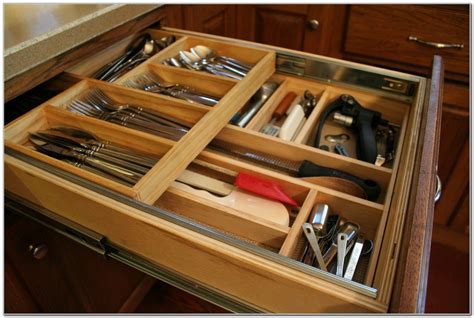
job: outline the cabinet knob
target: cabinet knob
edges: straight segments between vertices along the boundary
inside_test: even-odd
[[[48,251],[48,247],[44,244],[38,244],[34,245],[33,244],[29,245],[29,250],[34,258],[40,260],[44,258],[47,255]]]
[[[319,25],[319,21],[315,19],[312,19],[308,21],[307,22],[309,29],[314,30],[318,29]]]
[[[434,200],[435,204],[436,203],[440,200],[442,192],[442,185],[441,180],[439,176],[440,175],[436,175],[436,190]]]

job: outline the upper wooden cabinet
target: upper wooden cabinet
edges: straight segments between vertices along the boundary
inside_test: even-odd
[[[369,62],[387,67],[428,74],[430,69],[432,56],[436,54],[443,56],[445,62],[446,78],[468,82],[469,72],[469,9],[467,5],[442,6],[438,5],[353,5],[348,7],[346,34],[343,46],[344,57],[362,62]]]
[[[360,62],[429,76],[433,54],[441,55],[444,59],[447,79],[468,83],[469,73],[469,7],[465,5],[185,5],[183,9],[183,24],[185,29],[219,35],[223,35],[266,44]],[[463,44],[462,48],[451,47],[439,48],[435,44]]]
[[[187,5],[183,7],[183,28],[189,30],[227,36],[302,51],[332,56],[339,55],[343,32],[343,22],[345,11],[345,6],[331,5]]]
[[[186,29],[210,34],[235,37],[236,27],[236,5],[183,5],[183,28]]]
[[[332,22],[342,19],[344,14],[344,6],[330,5],[239,5],[237,8],[237,18],[238,24],[236,37],[247,40],[303,51],[327,55],[336,55],[335,49],[343,34],[342,29],[338,29],[343,24]]]

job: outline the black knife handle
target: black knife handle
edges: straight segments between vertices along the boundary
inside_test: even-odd
[[[361,187],[367,195],[367,198],[371,201],[375,201],[380,193],[380,187],[375,181],[371,180],[364,180],[351,174],[335,169],[320,166],[311,162],[307,160],[304,160],[299,168],[298,173],[298,177],[315,177],[319,176],[336,177],[346,179],[355,183]]]

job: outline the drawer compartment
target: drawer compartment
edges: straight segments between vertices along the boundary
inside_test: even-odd
[[[59,127],[69,127],[76,128],[89,133],[93,133],[101,142],[109,142],[113,145],[122,147],[143,155],[158,158],[162,157],[166,152],[170,150],[173,144],[165,139],[145,135],[120,127],[116,125],[104,124],[100,121],[79,116],[62,111],[46,104],[44,107],[39,108],[32,112],[26,114],[26,118],[12,123],[11,127],[5,134],[5,144],[7,148],[12,149],[53,166],[72,173],[78,176],[123,194],[129,197],[136,198],[139,196],[140,187],[138,185],[140,181],[131,184],[121,182],[84,169],[42,153],[34,149],[33,145],[29,140],[29,133],[35,133],[42,130]],[[101,163],[93,162],[90,164],[84,164],[88,167],[97,168],[102,170],[104,162],[98,154],[94,154],[93,158],[98,159]],[[131,145],[128,138],[132,138],[136,141]],[[151,172],[149,170],[140,180]],[[81,159],[76,162],[82,162]]]
[[[316,102],[314,107],[301,128],[296,133],[291,141],[296,144],[300,144],[313,146],[317,129],[319,125],[323,124],[320,140],[320,146],[324,145],[328,147],[328,152],[335,153],[334,146],[337,142],[329,141],[324,137],[346,135],[349,140],[343,140],[338,142],[348,150],[349,157],[357,159],[356,149],[357,145],[357,133],[355,129],[350,129],[343,125],[334,122],[331,116],[328,116],[323,123],[320,122],[321,117],[325,110],[343,94],[347,94],[351,96],[366,109],[380,113],[383,120],[387,120],[394,129],[395,137],[395,149],[401,148],[403,139],[403,135],[407,122],[410,106],[406,103],[392,100],[382,96],[375,96],[369,93],[363,92],[348,88],[341,88],[291,77],[287,77],[279,75],[274,75],[273,79],[283,81],[276,93],[265,104],[259,112],[245,128],[261,132],[265,126],[271,122],[273,113],[287,94],[291,92],[296,94],[296,96],[287,112],[288,113],[293,105],[301,102],[305,91],[310,92],[315,98]],[[378,165],[390,169],[393,165],[393,160],[387,161],[382,165]],[[285,120],[289,116],[284,116],[274,124],[281,127]],[[397,155],[394,152],[392,159]]]
[[[220,100],[237,82],[234,80],[221,77],[213,76],[200,72],[196,72],[193,76],[189,76],[189,72],[183,69],[173,68],[162,65],[149,63],[149,64],[130,74],[124,76],[116,83],[128,87],[143,90],[150,94],[159,94],[179,98],[179,94],[175,95],[171,90],[169,94],[165,88],[161,94],[159,89],[155,91],[149,89],[155,88],[154,83],[160,83],[157,85],[165,85],[178,84],[186,87],[194,91],[205,94]],[[183,99],[189,102],[199,105],[204,105],[198,101]],[[203,104],[209,106],[214,106],[212,104]],[[151,88],[146,89],[147,85]]]
[[[180,274],[204,286],[259,310],[281,312],[386,312],[389,306],[404,225],[415,169],[422,117],[430,108],[423,104],[427,97],[427,79],[310,55],[303,57],[332,66],[336,64],[382,77],[398,78],[413,85],[415,91],[408,97],[358,84],[354,86],[275,71],[276,49],[224,38],[167,30],[178,37],[177,41],[111,84],[88,78],[6,127],[6,181],[8,191],[32,201],[105,236],[113,245]],[[106,179],[91,176],[26,149],[23,144],[29,128],[42,129],[58,123],[92,130],[100,137],[161,158],[144,178],[131,188],[120,188]],[[380,112],[385,119],[399,126],[393,161],[382,166],[312,147],[312,140],[322,112],[343,94],[351,94],[363,107]],[[327,204],[333,213],[357,225],[365,240],[372,242],[372,251],[364,257],[352,281],[301,262],[307,243],[302,227],[317,204]],[[90,88],[98,88],[114,100],[124,104],[138,105],[189,126],[190,130],[176,141],[105,121],[69,112],[65,106]],[[240,80],[164,65],[163,61],[199,44],[208,46],[217,52],[254,65],[248,74]],[[295,202],[295,206],[280,203],[286,223],[262,211],[249,211],[222,201],[237,190],[233,183],[244,174],[277,187]],[[281,100],[290,90],[301,96],[308,89],[317,99],[315,107],[293,140],[284,140],[261,132]],[[163,80],[187,85],[219,97],[219,103],[210,107],[128,86],[127,81],[148,73]],[[274,80],[279,86],[244,129],[228,123],[233,115],[241,109],[263,83]],[[339,179],[329,178],[324,174],[309,178],[301,173],[304,164],[318,165],[321,172],[338,171]],[[333,124],[325,134],[355,134]],[[230,191],[217,197],[209,186],[215,183]],[[367,188],[378,184],[379,192],[371,198]],[[191,174],[193,182],[182,180]],[[60,197],[74,203],[68,206]],[[54,167],[47,169],[45,162]]]
[[[150,59],[150,63],[162,64],[166,60],[170,58],[179,58],[179,51],[190,51],[190,49],[199,45],[204,46],[211,50],[210,56],[215,55],[224,56],[235,59],[250,66],[251,70],[266,56],[266,52],[248,47],[244,47],[219,41],[189,36],[178,41],[167,49],[160,53]]]
[[[80,62],[72,67],[66,70],[66,72],[82,77],[91,78],[97,78],[93,76],[100,69],[108,64],[113,62],[126,53],[130,49],[139,43],[140,37],[143,35],[148,34],[153,41],[157,41],[165,37],[174,37],[175,41],[179,41],[182,36],[176,35],[172,33],[164,31],[151,29],[147,29],[137,34],[131,35],[109,47],[84,59]],[[166,49],[166,48],[149,55],[150,57],[159,52]],[[116,77],[114,81],[115,81],[120,77]]]

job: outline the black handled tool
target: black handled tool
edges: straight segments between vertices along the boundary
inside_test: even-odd
[[[310,161],[304,160],[301,164],[298,170],[298,177],[308,177],[317,176],[336,177],[346,179],[355,183],[361,187],[367,195],[367,198],[372,201],[375,201],[380,193],[380,187],[375,181],[366,179],[366,180],[360,178],[348,173],[344,172],[340,170],[330,168],[318,165]]]
[[[336,112],[334,115],[334,120],[339,123],[358,130],[357,145],[357,158],[367,162],[374,163],[377,156],[377,150],[374,129],[377,125],[382,125],[386,126],[390,123],[386,120],[382,119],[381,113],[362,107],[351,95],[343,94],[335,101],[329,105],[321,115],[313,144],[313,146],[319,148],[322,128],[326,119],[331,113]]]
[[[294,161],[276,157],[257,151],[243,147],[230,144],[220,141],[215,140],[208,145],[207,149],[218,151],[220,153],[224,153],[251,161],[275,169],[281,170],[298,177],[316,177],[320,176],[329,177],[335,177],[345,179],[353,182],[360,186],[366,194],[368,199],[372,201],[376,200],[380,193],[380,187],[374,180],[365,180],[353,175],[340,170],[330,168],[318,165],[308,160],[298,161]]]

